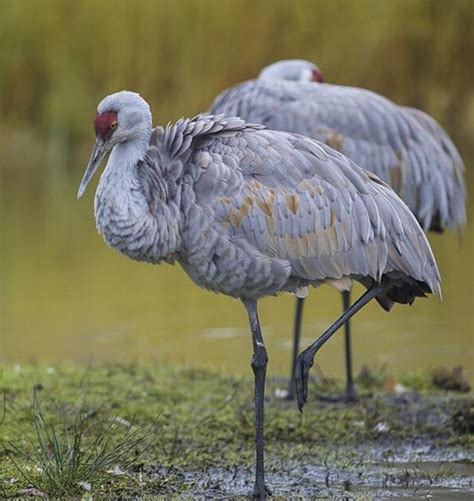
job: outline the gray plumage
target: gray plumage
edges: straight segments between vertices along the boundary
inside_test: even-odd
[[[384,97],[363,89],[303,81],[294,81],[298,65],[305,76],[311,74],[311,68],[319,69],[310,63],[303,61],[278,62],[263,70],[259,79],[245,82],[225,91],[216,98],[210,109],[210,113],[223,113],[229,116],[239,116],[246,120],[263,124],[272,129],[301,133],[325,143],[341,152],[359,165],[371,171],[394,188],[411,209],[425,230],[432,229],[440,232],[445,228],[460,229],[466,221],[465,206],[466,192],[463,175],[464,165],[456,148],[444,130],[428,115],[418,110],[398,106]]]
[[[337,152],[304,136],[268,130],[260,125],[247,124],[241,118],[204,115],[152,130],[152,119],[148,104],[137,94],[124,91],[105,98],[99,105],[95,120],[96,142],[78,193],[83,194],[95,171],[107,153],[112,150],[96,191],[95,214],[97,226],[108,245],[133,259],[157,264],[178,262],[198,286],[241,299],[248,313],[253,349],[251,365],[254,374],[256,458],[254,497],[262,500],[269,493],[264,476],[264,401],[267,355],[257,313],[257,301],[260,297],[281,292],[297,292],[308,285],[316,286],[325,282],[342,289],[350,287],[352,279],[358,280],[370,289],[324,335],[318,346],[332,335],[340,323],[347,320],[374,297],[388,310],[394,302],[407,303],[430,292],[440,295],[440,280],[435,261],[425,235],[411,212],[390,187]],[[303,406],[307,393],[307,373],[312,362],[307,352],[304,357],[300,378],[299,407]]]
[[[412,302],[415,297],[431,291],[439,294],[439,276],[433,256],[423,232],[406,206],[387,185],[329,147],[299,135],[267,130],[260,125],[248,124],[241,119],[218,116],[199,116],[193,119],[184,119],[152,134],[151,115],[144,114],[144,137],[131,139],[115,146],[99,184],[95,201],[95,212],[98,229],[109,245],[133,259],[155,263],[177,261],[199,286],[236,297],[255,298],[284,291],[295,292],[309,284],[316,286],[326,281],[339,288],[347,288],[349,279],[358,280],[367,286],[374,281],[387,280],[386,294],[378,298],[388,309],[393,301]],[[99,104],[99,113],[108,109],[133,108],[140,97],[131,93],[120,93],[107,97],[106,106]],[[121,134],[123,130],[119,112],[119,126],[115,133]]]

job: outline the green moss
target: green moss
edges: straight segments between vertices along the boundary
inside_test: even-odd
[[[101,434],[105,423],[116,420],[126,426],[129,421],[144,430],[155,422],[154,432],[147,434],[145,447],[129,451],[122,464],[133,463],[126,476],[99,470],[90,483],[94,494],[131,495],[135,493],[165,494],[182,493],[193,488],[193,483],[182,474],[188,471],[204,471],[210,468],[251,468],[253,464],[253,410],[252,383],[250,379],[227,378],[215,372],[163,366],[114,365],[98,367],[26,365],[4,367],[0,379],[0,393],[5,398],[1,432],[4,448],[0,460],[0,478],[6,479],[1,486],[5,495],[13,495],[31,483],[21,476],[16,465],[31,476],[41,475],[33,458],[36,445],[26,438],[32,432],[33,420],[32,394],[34,388],[39,397],[44,415],[59,428],[66,422],[66,417],[85,412],[93,433]],[[326,404],[316,401],[314,395],[325,389],[314,384],[310,391],[310,401],[301,415],[294,403],[274,398],[275,383],[269,381],[266,414],[266,446],[269,471],[277,471],[284,465],[307,461],[346,467],[361,464],[360,446],[379,447],[381,443],[387,444],[386,453],[400,445],[422,440],[438,447],[460,446],[472,450],[474,443],[467,424],[472,412],[472,403],[468,397],[427,390],[397,395],[383,391],[379,379],[375,378],[372,387],[366,379],[364,388],[373,395],[354,406]],[[430,388],[429,384],[418,381],[417,388]],[[123,439],[122,434],[118,433],[111,441]]]

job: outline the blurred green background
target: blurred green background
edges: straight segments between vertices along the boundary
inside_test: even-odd
[[[0,360],[159,360],[230,369],[235,372],[246,372],[251,349],[245,316],[239,303],[198,290],[177,266],[155,268],[131,262],[107,249],[96,233],[92,214],[92,194],[77,203],[74,196],[93,141],[92,121],[97,103],[107,94],[123,89],[138,91],[151,103],[155,122],[164,123],[205,110],[216,95],[230,85],[256,76],[262,67],[281,58],[305,58],[318,63],[328,82],[371,88],[402,104],[422,108],[439,120],[457,142],[468,169],[468,187],[472,193],[474,113],[474,2],[470,0],[262,0],[129,0],[0,0],[0,162],[1,281]],[[359,315],[355,328],[356,366],[388,364],[393,371],[424,370],[437,365],[463,365],[471,368],[474,354],[473,287],[474,232],[469,225],[461,241],[454,235],[430,237],[443,275],[444,302],[432,298],[418,302],[411,308],[399,306],[388,316],[373,304]],[[291,296],[263,301],[262,316],[273,371],[285,373],[289,357],[293,302]],[[305,345],[340,313],[339,296],[332,290],[313,291],[308,306]],[[341,339],[334,339],[321,354],[319,362],[325,373],[342,374]]]

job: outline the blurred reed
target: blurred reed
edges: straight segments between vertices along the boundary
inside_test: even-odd
[[[161,123],[204,110],[220,91],[236,82],[254,77],[264,65],[281,58],[305,58],[315,61],[322,69],[327,81],[370,88],[404,104],[416,106],[429,111],[453,134],[467,137],[474,132],[474,68],[472,61],[474,50],[474,2],[470,0],[292,0],[41,0],[1,0],[0,6],[0,142],[7,159],[24,150],[23,171],[29,171],[34,162],[28,162],[32,137],[47,147],[45,156],[54,169],[68,162],[73,165],[76,147],[90,141],[92,117],[98,101],[106,94],[125,88],[141,92],[152,105],[156,122]],[[0,170],[7,170],[12,161],[0,163]]]

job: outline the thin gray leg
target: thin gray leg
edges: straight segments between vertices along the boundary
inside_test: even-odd
[[[357,394],[355,388],[353,376],[352,351],[351,338],[350,319],[348,319],[344,326],[345,352],[346,383],[346,391],[344,400],[347,402],[355,402],[357,399]],[[343,312],[348,310],[350,306],[350,291],[342,291]]]
[[[291,369],[289,383],[287,394],[285,398],[289,400],[293,400],[295,396],[295,374],[297,357],[299,352],[300,341],[301,337],[301,328],[303,315],[303,311],[305,299],[303,298],[297,298],[296,305],[295,316],[293,340],[292,364]]]
[[[254,374],[255,402],[255,425],[256,457],[256,473],[254,491],[253,496],[258,499],[264,499],[267,494],[271,494],[265,484],[264,469],[264,404],[265,384],[266,370],[268,358],[261,331],[258,317],[256,300],[242,300],[243,303],[247,310],[252,335],[253,355],[251,362],[251,366]]]
[[[298,406],[301,411],[307,400],[309,371],[314,362],[314,358],[317,352],[330,338],[334,333],[356,313],[383,290],[383,285],[374,285],[371,289],[367,290],[361,297],[340,316],[338,320],[331,325],[319,338],[298,356],[295,377]]]

